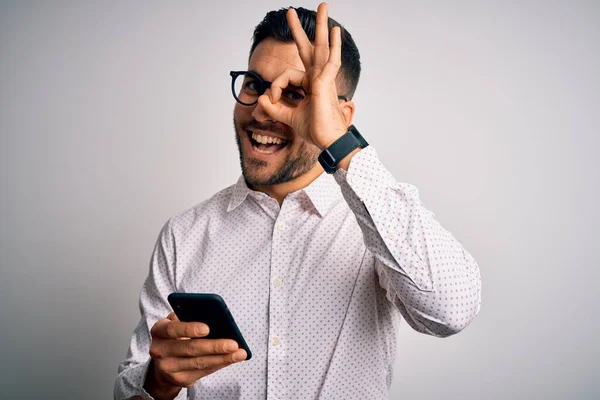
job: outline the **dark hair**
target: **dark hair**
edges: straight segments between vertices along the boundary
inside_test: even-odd
[[[341,93],[350,99],[354,95],[359,79],[361,68],[359,51],[350,33],[336,21],[332,18],[328,18],[328,29],[330,33],[333,27],[338,26],[341,28],[342,51],[341,52],[341,68],[340,68],[347,91],[346,93]],[[268,38],[272,38],[278,41],[286,43],[293,42],[293,38],[287,22],[286,15],[288,8],[281,8],[283,9],[268,12],[264,18],[256,27],[254,31],[250,53],[250,58],[260,42]],[[298,15],[300,22],[310,41],[314,43],[316,26],[316,11],[299,7],[295,9]]]

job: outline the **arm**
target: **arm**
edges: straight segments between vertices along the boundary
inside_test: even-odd
[[[392,176],[381,164],[372,148],[368,148],[352,153],[338,164],[340,168],[334,175],[363,232],[365,244],[375,258],[381,285],[411,326],[421,332],[437,336],[448,336],[463,329],[478,312],[480,301],[480,273],[477,264],[455,239],[434,219],[434,215],[422,206],[416,188],[410,185],[397,183]],[[289,26],[305,70],[287,69],[271,83],[270,96],[265,93],[259,97],[258,102],[272,119],[290,126],[299,137],[323,150],[345,133],[352,122],[355,104],[351,101],[339,102],[336,78],[341,66],[341,29],[337,27],[328,30],[328,5],[323,3],[318,6],[314,46],[305,33],[294,9],[290,8],[287,14]],[[290,84],[302,88],[311,95],[297,107],[289,108],[279,102],[282,91]]]
[[[341,161],[334,176],[341,188],[344,198],[352,210],[363,233],[365,245],[374,258],[380,284],[387,294],[387,298],[395,304],[412,328],[420,332],[440,337],[445,337],[456,333],[467,326],[480,309],[481,295],[481,281],[479,268],[476,262],[457,240],[436,221],[433,214],[422,205],[416,188],[410,184],[398,183],[381,163],[371,146],[351,154]]]
[[[155,323],[171,312],[171,308],[166,300],[167,296],[175,290],[174,280],[172,274],[174,263],[172,235],[170,221],[165,224],[161,231],[156,243],[150,262],[150,271],[142,289],[139,303],[141,318],[132,336],[126,359],[120,363],[114,389],[114,399],[134,398],[153,399],[144,388],[147,375],[152,378],[151,360],[149,353],[151,342],[150,330]],[[180,391],[176,398],[185,398],[187,393],[185,389]],[[150,385],[146,387],[153,393],[156,388]],[[152,379],[149,379],[148,384],[155,383]],[[170,393],[172,399],[177,393]]]

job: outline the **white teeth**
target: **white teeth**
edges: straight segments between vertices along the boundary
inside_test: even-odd
[[[264,144],[282,144],[284,141],[281,139],[276,137],[270,136],[262,136],[255,133],[252,133],[252,139],[259,143]]]
[[[271,154],[275,152],[275,150],[262,150],[254,146],[253,145],[254,150],[258,152],[258,153],[265,154]]]

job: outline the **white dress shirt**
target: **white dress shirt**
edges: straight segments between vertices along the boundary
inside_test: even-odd
[[[433,214],[424,207],[414,186],[397,182],[381,163],[371,146],[354,155],[347,172],[341,169],[330,175],[324,173],[308,186],[287,196],[280,207],[276,200],[263,193],[249,189],[243,179],[196,206],[169,219],[161,231],[152,256],[149,275],[144,283],[140,298],[141,319],[133,334],[126,359],[119,365],[115,388],[115,399],[137,396],[151,398],[142,388],[149,364],[150,330],[154,323],[172,312],[166,298],[171,292],[216,293],[224,298],[253,354],[252,359],[231,365],[201,379],[192,387],[182,390],[177,398],[204,399],[387,399],[392,376],[398,330],[402,317],[417,331],[442,338],[461,331],[479,311],[481,300],[481,280],[478,264],[456,239],[436,221]]]

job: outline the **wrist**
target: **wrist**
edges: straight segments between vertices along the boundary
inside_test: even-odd
[[[349,168],[350,161],[354,155],[360,151],[360,149],[368,146],[368,142],[363,138],[354,125],[351,125],[346,133],[342,135],[325,149],[321,153],[318,158],[318,160],[325,171],[331,174],[335,172],[338,168],[347,169]]]
[[[342,170],[348,171],[351,160],[355,154],[356,154],[362,150],[363,149],[359,147],[354,150],[349,154],[342,159],[337,165],[338,169],[344,169]]]
[[[343,128],[345,129],[339,129],[329,137],[326,139],[320,141],[317,145],[321,151],[322,151],[328,148],[347,132],[348,128]]]
[[[153,360],[151,360],[143,387],[146,392],[156,400],[173,400],[179,393],[182,388],[171,384],[164,378],[156,368]]]

